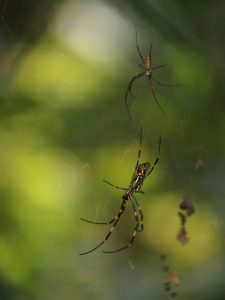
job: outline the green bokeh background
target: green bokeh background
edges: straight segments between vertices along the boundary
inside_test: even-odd
[[[225,6],[223,1],[170,1],[162,0],[102,1],[2,0],[0,4],[1,9],[0,38],[0,171],[0,299],[55,299],[147,299],[166,299],[170,297],[163,289],[165,275],[160,255],[167,254],[170,268],[179,274],[180,284],[177,290],[179,299],[225,299],[224,279],[225,273],[224,240],[225,114],[224,89],[225,71],[224,12]],[[113,250],[121,247],[129,241],[134,225],[132,208],[128,208],[109,241],[96,251],[86,256],[78,256],[80,252],[89,250],[101,241],[110,228],[81,222],[80,217],[101,221],[110,220],[117,212],[121,204],[121,192],[103,183],[102,178],[121,186],[127,187],[136,162],[139,140],[139,123],[144,129],[142,160],[153,162],[158,154],[158,137],[162,134],[162,147],[159,165],[143,185],[144,195],[138,195],[138,199],[144,213],[145,231],[138,235],[133,246],[125,251],[110,255],[103,254],[102,250]],[[172,88],[154,87],[155,93],[167,114],[162,114],[154,101],[145,78],[135,83],[133,90],[134,98],[129,98],[129,105],[137,123],[132,123],[127,114],[124,103],[124,96],[128,83],[132,76],[140,72],[138,66],[140,62],[135,44],[134,26],[138,26],[139,45],[145,57],[154,35],[153,65],[168,63],[167,69],[155,71],[155,76],[162,82],[172,84],[183,83],[180,87]],[[179,204],[185,195],[192,199],[197,212],[188,219],[187,230],[191,241],[183,247],[175,238],[179,229],[179,219],[177,215]]]

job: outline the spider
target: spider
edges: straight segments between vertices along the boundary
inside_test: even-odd
[[[139,55],[142,62],[139,66],[140,67],[146,71],[144,71],[136,75],[130,80],[125,96],[125,105],[129,116],[133,121],[133,117],[131,115],[128,105],[127,101],[128,97],[128,92],[132,97],[131,90],[132,86],[135,81],[136,80],[144,76],[146,76],[150,84],[151,91],[154,99],[160,110],[165,114],[164,110],[160,104],[157,98],[153,88],[153,82],[159,86],[170,87],[180,86],[180,84],[172,85],[170,85],[164,84],[160,82],[152,75],[154,70],[166,67],[168,66],[166,64],[160,65],[153,67],[152,64],[152,57],[153,41],[151,42],[149,54],[145,61],[139,47],[137,37],[137,30],[135,27],[136,39],[136,45],[138,52]]]
[[[140,232],[144,230],[144,225],[143,221],[144,217],[141,209],[135,196],[136,192],[137,193],[145,194],[141,189],[145,179],[151,174],[157,164],[159,160],[159,154],[152,166],[149,162],[138,164],[141,156],[142,134],[142,126],[140,132],[140,138],[139,149],[135,169],[128,188],[123,188],[115,185],[105,180],[103,182],[112,186],[118,189],[125,191],[122,197],[122,203],[119,210],[118,214],[111,220],[107,222],[95,222],[91,221],[81,218],[83,221],[94,224],[113,224],[111,228],[105,237],[103,241],[101,241],[96,247],[86,252],[78,254],[80,255],[84,255],[89,253],[95,250],[104,244],[109,238],[114,230],[120,219],[125,210],[126,205],[129,200],[132,205],[134,213],[135,220],[136,222],[132,236],[128,244],[116,250],[112,251],[103,251],[103,253],[113,253],[118,252],[127,248],[131,246],[135,239],[137,232]],[[161,135],[159,141],[159,153],[160,155],[161,139]]]

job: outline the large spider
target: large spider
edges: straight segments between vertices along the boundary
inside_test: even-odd
[[[133,121],[133,117],[131,115],[128,105],[127,101],[128,97],[128,92],[132,97],[131,90],[132,86],[135,81],[136,80],[144,76],[146,76],[149,82],[152,94],[155,101],[158,106],[163,113],[165,114],[164,110],[160,104],[157,98],[153,88],[153,82],[161,86],[167,87],[171,87],[180,86],[180,84],[174,85],[170,85],[164,84],[160,82],[152,75],[154,70],[166,67],[168,65],[164,64],[165,65],[152,66],[152,57],[153,41],[151,42],[149,54],[145,61],[139,47],[137,37],[137,30],[135,27],[136,37],[136,46],[141,60],[141,64],[138,66],[145,70],[146,71],[144,71],[136,75],[130,80],[125,96],[125,102],[126,108],[129,116]]]
[[[141,154],[142,134],[142,126],[140,132],[140,141],[138,155],[136,164],[135,169],[128,188],[122,188],[111,183],[105,180],[102,181],[118,189],[126,191],[125,192],[122,197],[122,203],[119,211],[117,215],[111,220],[107,222],[96,222],[90,221],[82,218],[80,219],[86,222],[96,224],[113,224],[110,230],[105,237],[103,241],[100,242],[97,246],[90,250],[86,252],[79,254],[82,255],[87,254],[95,250],[104,244],[108,240],[115,228],[125,210],[126,205],[129,200],[133,206],[135,220],[136,222],[132,236],[128,244],[116,250],[112,251],[103,251],[103,253],[113,253],[118,252],[127,248],[132,245],[136,237],[136,233],[144,230],[143,213],[141,209],[135,196],[135,193],[140,193],[145,194],[141,189],[145,179],[151,174],[159,160],[159,157],[157,157],[153,165],[148,162],[143,163],[139,164]],[[161,137],[160,135],[159,142],[159,153],[160,155]]]

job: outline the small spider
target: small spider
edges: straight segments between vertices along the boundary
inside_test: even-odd
[[[135,196],[135,193],[140,193],[145,194],[141,189],[145,179],[150,175],[159,161],[159,157],[157,157],[153,165],[148,162],[143,163],[139,164],[141,154],[142,134],[142,127],[140,133],[140,141],[138,155],[136,164],[135,169],[128,188],[122,188],[117,186],[105,180],[102,181],[118,189],[126,191],[125,192],[122,197],[122,203],[119,211],[117,215],[113,219],[108,222],[96,222],[90,221],[82,218],[80,219],[86,222],[96,224],[113,224],[110,230],[103,240],[97,246],[90,250],[86,252],[79,254],[82,255],[87,254],[95,250],[104,244],[109,238],[114,230],[120,219],[125,210],[126,205],[129,200],[133,206],[135,220],[136,222],[132,236],[128,244],[117,250],[113,251],[103,251],[103,253],[113,253],[118,252],[127,248],[131,246],[135,239],[137,232],[140,232],[144,230],[143,213],[141,209]],[[160,155],[161,137],[160,135],[159,144],[159,153]]]
[[[157,98],[153,88],[153,82],[161,86],[167,87],[171,87],[180,86],[180,84],[174,85],[170,85],[164,84],[160,82],[152,75],[153,71],[154,70],[166,67],[168,65],[164,64],[165,65],[152,66],[152,56],[153,42],[151,42],[151,44],[149,54],[145,61],[139,47],[137,39],[137,30],[135,27],[136,35],[136,45],[140,58],[142,62],[139,66],[140,67],[146,71],[140,73],[136,75],[130,80],[125,96],[125,102],[126,108],[129,116],[133,121],[133,117],[131,115],[128,105],[127,101],[128,97],[128,92],[132,97],[131,90],[132,86],[135,81],[136,80],[144,76],[146,76],[150,84],[151,91],[154,99],[156,103],[162,112],[165,114],[164,110],[160,104]]]

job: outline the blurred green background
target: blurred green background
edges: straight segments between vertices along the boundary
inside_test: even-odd
[[[225,78],[224,1],[111,0],[103,1],[1,0],[0,41],[0,104],[0,223],[0,299],[99,299],[166,299],[171,297],[162,289],[165,276],[160,255],[165,252],[172,270],[177,272],[181,281],[178,291],[178,299],[224,299],[225,256],[224,251],[225,138]],[[136,82],[133,89],[134,98],[129,98],[130,108],[138,125],[143,123],[144,135],[142,151],[142,161],[154,161],[157,156],[159,134],[163,135],[160,163],[144,184],[145,195],[138,195],[139,203],[144,213],[145,231],[138,235],[132,247],[125,251],[110,255],[103,254],[102,250],[113,250],[124,246],[130,238],[134,224],[132,208],[128,207],[110,240],[90,255],[78,256],[80,252],[88,251],[101,241],[110,228],[106,226],[88,224],[81,221],[80,217],[100,221],[110,220],[117,212],[121,204],[122,192],[103,183],[102,178],[121,186],[128,186],[136,162],[139,140],[139,127],[130,121],[124,105],[124,96],[129,80],[140,71],[138,65],[140,61],[135,44],[135,26],[137,26],[140,47],[145,58],[154,34],[153,65],[168,64],[168,68],[155,71],[155,77],[165,83],[172,84],[183,83],[181,87],[172,88],[154,87],[155,92],[166,113],[162,114],[154,101],[145,78]],[[187,229],[190,240],[186,246],[182,246],[175,238],[179,229],[178,206],[185,195],[191,198],[196,210],[195,214],[188,219]]]

